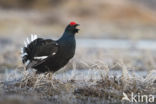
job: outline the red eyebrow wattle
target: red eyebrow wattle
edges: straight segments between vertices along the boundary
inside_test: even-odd
[[[70,26],[76,25],[77,23],[73,21],[71,23],[70,21]]]

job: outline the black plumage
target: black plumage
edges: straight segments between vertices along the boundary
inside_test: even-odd
[[[48,72],[49,71],[54,72],[58,70],[67,64],[69,60],[73,57],[75,53],[76,43],[75,38],[75,34],[79,32],[77,31],[80,29],[75,28],[79,25],[77,23],[73,22],[71,22],[66,28],[63,34],[60,39],[56,40],[37,38],[36,34],[31,36],[31,41],[30,43],[28,38],[27,40],[27,44],[25,41],[25,47],[21,49],[22,56],[22,60],[26,67],[26,69],[31,68],[32,68],[36,69],[38,73]]]

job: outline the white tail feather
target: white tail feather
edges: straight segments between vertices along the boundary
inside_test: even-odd
[[[24,52],[23,48],[21,48],[21,54]]]
[[[34,37],[34,40],[37,39],[37,35],[35,33]]]
[[[27,66],[30,62],[30,60],[28,60],[25,62],[25,66]]]
[[[28,37],[27,40],[27,44],[31,43],[30,42]]]
[[[34,39],[34,37],[32,33],[31,35],[31,41],[35,40]]]
[[[28,45],[29,44],[35,40],[36,38],[37,40],[37,35],[35,34],[36,35],[31,34],[31,36],[30,41],[28,37],[26,40],[25,42],[24,40],[24,44],[26,48]]]
[[[25,47],[27,47],[27,44],[24,40]]]
[[[25,53],[24,53],[20,55],[22,56],[20,57],[23,57],[29,54]]]

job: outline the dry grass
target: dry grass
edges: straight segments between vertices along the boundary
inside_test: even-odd
[[[154,70],[149,73],[145,78],[132,75],[128,73],[127,66],[122,62],[124,61],[120,60],[120,64],[122,72],[122,76],[119,77],[115,76],[109,76],[108,71],[111,69],[108,69],[106,65],[102,65],[106,68],[101,70],[105,70],[105,74],[100,73],[101,78],[98,80],[91,79],[77,80],[71,75],[71,79],[64,82],[64,81],[57,79],[56,80],[55,74],[49,73],[48,73],[37,75],[32,71],[22,72],[23,75],[21,79],[15,81],[5,82],[1,82],[0,87],[1,85],[1,92],[0,96],[6,100],[0,99],[0,102],[5,102],[14,101],[14,100],[20,104],[23,104],[25,101],[25,104],[30,101],[33,101],[32,104],[36,104],[39,101],[43,102],[47,104],[51,102],[55,102],[55,104],[61,104],[59,103],[70,104],[84,104],[82,103],[89,104],[97,103],[108,102],[106,103],[120,102],[122,97],[122,93],[124,92],[128,94],[128,95],[132,92],[136,93],[149,94],[156,94],[156,82],[155,84],[156,79],[155,74],[156,76],[156,71]],[[93,68],[89,66],[89,69],[93,70],[94,69],[99,70],[99,66]],[[22,95],[22,97],[18,96]]]

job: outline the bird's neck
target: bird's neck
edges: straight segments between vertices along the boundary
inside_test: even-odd
[[[63,42],[64,41],[75,40],[75,33],[70,32],[66,32],[66,30],[64,33],[58,41]]]

